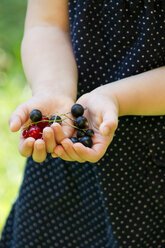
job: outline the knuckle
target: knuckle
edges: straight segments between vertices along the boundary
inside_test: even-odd
[[[116,122],[115,120],[111,122],[111,128],[112,130],[116,130],[118,125],[117,120]]]

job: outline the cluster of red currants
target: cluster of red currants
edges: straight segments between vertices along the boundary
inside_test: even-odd
[[[76,118],[74,119],[70,118],[67,114],[55,115],[48,116],[42,115],[41,111],[37,109],[32,110],[30,113],[29,117],[32,122],[30,124],[23,128],[22,134],[25,139],[29,137],[33,137],[35,140],[43,138],[42,137],[43,129],[52,125],[52,123],[56,122],[60,124],[61,124],[63,120],[64,122],[76,129],[77,131],[76,137],[71,137],[71,141],[74,143],[81,142],[84,146],[88,147],[92,147],[93,144],[92,139],[93,135],[94,137],[94,132],[92,129],[88,129],[88,122],[85,116],[83,116],[84,112],[84,108],[80,104],[76,104],[72,106],[71,111],[72,116]],[[73,125],[66,122],[67,118],[72,120],[74,124]]]

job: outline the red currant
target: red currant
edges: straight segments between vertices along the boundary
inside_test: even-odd
[[[49,119],[48,117],[44,116],[43,116],[41,120],[41,122],[37,123],[37,125],[42,131],[45,127],[50,126]]]
[[[22,135],[25,139],[29,137],[33,137],[36,140],[42,138],[43,129],[46,127],[50,127],[52,123],[57,122],[60,124],[62,123],[62,119],[59,115],[55,115],[48,117],[42,114],[40,110],[35,109],[31,111],[30,116],[29,116],[32,122],[32,123],[23,128]],[[77,117],[74,123],[75,126],[74,126],[77,131],[77,137],[72,137],[71,140],[74,143],[81,142],[84,146],[88,147],[92,147],[93,144],[92,139],[93,135],[94,137],[94,131],[91,129],[86,130],[88,127],[88,120],[83,116],[84,110],[84,109],[80,104],[76,104],[72,106],[71,112],[74,117]],[[67,117],[68,116],[64,114],[64,116],[66,116]]]
[[[22,133],[22,134],[25,139],[29,137],[29,133],[28,129],[24,129]]]
[[[30,127],[28,133],[29,131],[29,137],[33,137],[36,141],[36,139],[40,139],[42,136],[41,129],[37,126],[32,126]]]

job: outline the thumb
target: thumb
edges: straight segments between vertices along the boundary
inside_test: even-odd
[[[24,104],[22,104],[18,106],[15,111],[14,111],[9,119],[9,123],[10,129],[12,132],[15,132],[19,130],[24,123],[28,120],[29,116],[29,111],[26,105]]]
[[[108,110],[103,113],[103,119],[102,123],[101,123],[99,128],[101,135],[106,136],[111,135],[109,134],[114,133],[117,128],[118,124],[118,118],[117,114],[116,114],[113,112]]]

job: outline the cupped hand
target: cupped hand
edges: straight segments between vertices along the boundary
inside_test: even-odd
[[[30,99],[19,105],[16,109],[12,114],[9,120],[9,123],[11,131],[14,132],[18,131],[30,123],[29,117],[29,113],[34,109],[39,109],[42,113],[44,115],[64,114],[69,112],[74,102],[70,97],[62,95],[57,95],[53,92],[44,92],[33,95]],[[31,137],[24,139],[21,132],[19,144],[19,151],[22,156],[28,157],[32,155],[33,159],[37,162],[41,162],[45,160],[47,153],[52,153],[56,147],[56,143],[58,143],[61,138],[61,133],[56,133],[56,138],[55,136],[56,124],[54,124],[50,127],[44,128],[43,133],[43,139],[36,140]],[[69,137],[73,134],[73,129],[69,124],[68,126],[64,121],[60,127],[62,131],[61,131],[64,135],[64,137]],[[70,122],[69,118],[66,122]]]
[[[114,96],[108,97],[104,94],[97,91],[93,91],[93,92],[85,94],[78,99],[77,103],[81,104],[85,109],[84,115],[87,119],[89,124],[89,128],[93,129],[94,133],[94,137],[92,138],[93,142],[93,146],[90,148],[86,147],[80,143],[73,144],[70,139],[66,138],[61,141],[61,145],[55,146],[54,154],[55,154],[65,160],[83,162],[87,161],[95,163],[101,159],[105,153],[107,149],[113,138],[116,129],[118,124],[118,114],[119,108],[117,100]],[[59,126],[59,132],[62,132],[61,128]],[[72,136],[76,136],[76,132]]]

